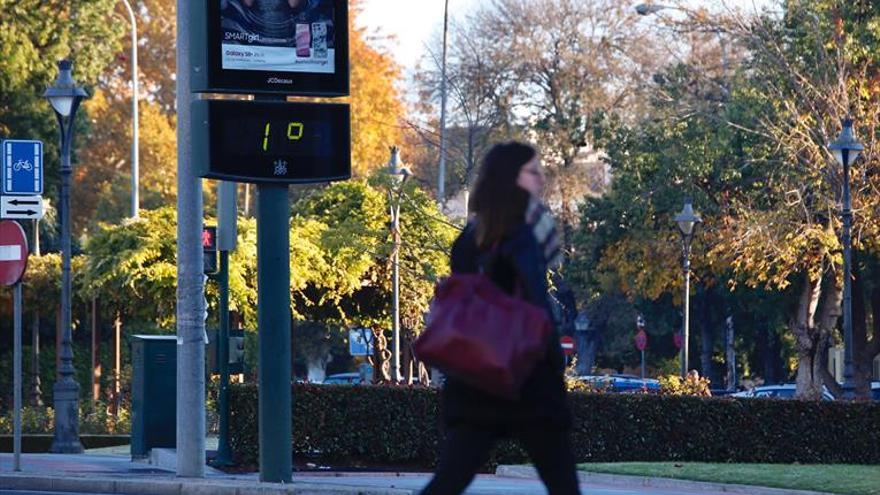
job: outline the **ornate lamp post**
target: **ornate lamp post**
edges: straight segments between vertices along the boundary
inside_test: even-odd
[[[842,220],[843,224],[842,240],[844,259],[843,322],[844,344],[844,380],[843,385],[844,399],[854,399],[853,364],[852,307],[851,302],[851,239],[852,209],[850,187],[850,164],[855,161],[864,147],[855,137],[853,131],[853,120],[849,118],[844,118],[842,131],[838,138],[828,146],[837,161],[843,168]]]
[[[388,163],[388,172],[392,177],[396,186],[395,190],[389,192],[389,199],[394,199],[389,204],[391,219],[392,241],[393,239],[392,258],[393,275],[392,286],[393,293],[392,306],[393,322],[392,320],[393,362],[392,378],[396,383],[402,380],[400,361],[400,326],[399,303],[399,266],[400,232],[399,227],[400,205],[404,184],[411,174],[410,170],[404,166],[400,158],[399,147],[391,146],[391,156]]]
[[[684,323],[683,327],[682,344],[680,352],[681,374],[682,380],[686,377],[688,370],[689,315],[690,256],[691,245],[696,228],[702,221],[700,217],[694,211],[691,202],[691,200],[687,199],[682,210],[674,219],[682,237],[682,265],[685,278],[683,312]]]
[[[71,144],[76,113],[80,103],[87,95],[84,89],[76,85],[72,77],[72,63],[68,60],[62,60],[59,64],[59,74],[53,86],[47,88],[43,96],[48,99],[54,110],[60,127],[61,161],[61,185],[59,209],[60,215],[62,262],[61,319],[62,336],[60,348],[60,365],[54,387],[55,431],[50,451],[54,453],[81,453],[83,449],[78,436],[78,402],[79,386],[74,379],[71,324],[71,288],[70,271],[71,249],[70,204],[71,152]]]

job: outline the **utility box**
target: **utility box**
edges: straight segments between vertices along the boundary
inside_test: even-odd
[[[176,448],[176,365],[177,349],[175,336],[135,335],[131,339],[132,354],[132,382],[131,455],[133,459],[147,457],[151,448]]]

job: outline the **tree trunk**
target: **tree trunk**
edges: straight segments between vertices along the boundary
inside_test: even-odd
[[[852,310],[853,318],[853,337],[852,341],[853,349],[853,376],[856,397],[867,399],[871,397],[871,383],[873,372],[873,361],[880,350],[880,341],[876,329],[878,323],[876,317],[880,308],[877,308],[880,291],[873,289],[871,296],[874,326],[873,338],[869,340],[868,335],[868,326],[867,309],[865,305],[865,292],[862,276],[863,270],[859,259],[861,254],[858,250],[853,250]]]
[[[783,379],[782,375],[783,367],[781,352],[782,353],[780,337],[777,331],[768,323],[763,332],[767,343],[766,352],[763,363],[765,383],[780,383]]]
[[[791,330],[795,337],[795,344],[798,360],[797,379],[797,394],[799,398],[814,399],[821,398],[822,391],[821,364],[818,356],[823,346],[821,341],[819,330],[814,324],[817,309],[821,294],[821,278],[812,281],[805,273],[803,288],[801,292],[795,314],[790,323]]]
[[[703,377],[709,379],[711,383],[717,383],[716,377],[713,369],[712,356],[714,349],[714,333],[712,323],[710,320],[710,311],[713,301],[711,289],[699,289],[700,298],[699,313],[699,323],[701,338],[701,352],[700,354],[701,366],[700,372]]]

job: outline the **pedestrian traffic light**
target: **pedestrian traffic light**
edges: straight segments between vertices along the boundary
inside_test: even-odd
[[[219,270],[218,266],[217,237],[217,226],[203,226],[201,237],[201,239],[203,250],[203,272],[207,275],[212,275],[217,274]]]

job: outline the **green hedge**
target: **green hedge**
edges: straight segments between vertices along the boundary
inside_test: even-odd
[[[575,394],[569,396],[574,417],[573,444],[578,462],[665,461],[880,464],[880,402],[855,403],[683,397],[643,395]],[[353,465],[433,467],[436,459],[440,433],[438,395],[435,389],[376,386],[329,386],[298,384],[293,386],[293,455],[318,457],[323,462]],[[230,441],[240,463],[254,464],[258,461],[257,387],[253,385],[234,385],[230,394]],[[523,462],[526,455],[513,444],[506,441],[495,448],[489,464]]]

